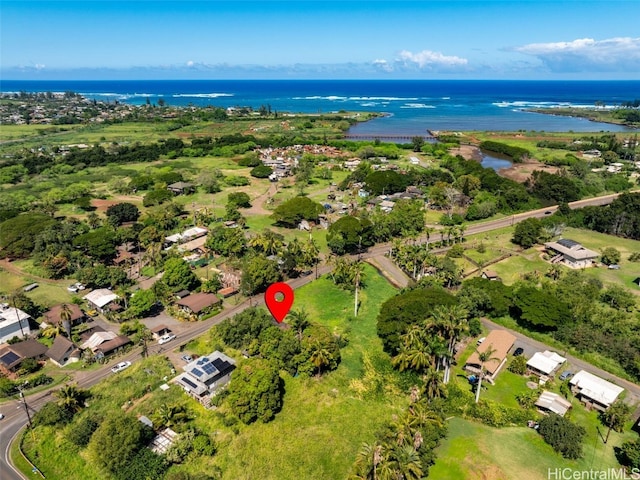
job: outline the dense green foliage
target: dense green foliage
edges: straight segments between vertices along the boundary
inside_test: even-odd
[[[291,228],[295,228],[302,220],[317,221],[319,216],[325,209],[318,203],[313,201],[307,197],[296,197],[285,202],[277,207],[274,211],[272,218],[280,225]]]
[[[539,427],[538,431],[545,441],[564,457],[570,459],[579,459],[582,455],[582,440],[586,433],[585,429],[581,426],[575,424],[563,417],[554,413],[550,413],[539,422]]]
[[[374,242],[373,235],[373,224],[368,220],[348,215],[341,218],[330,226],[327,232],[327,243],[332,252],[338,255],[357,252],[372,246]]]
[[[263,255],[253,255],[248,257],[244,260],[241,279],[241,291],[247,295],[253,295],[257,293],[266,291],[269,285],[279,281],[281,278],[281,273],[279,269],[277,261],[272,260],[267,258]]]
[[[0,225],[0,257],[5,258],[23,258],[28,256],[34,248],[37,235],[43,230],[57,222],[54,219],[46,215],[38,213],[25,213],[4,221]]]
[[[377,321],[377,330],[385,351],[392,355],[396,355],[399,351],[401,346],[401,336],[407,332],[411,326],[419,323],[427,318],[437,305],[456,305],[456,298],[443,289],[437,288],[417,288],[390,298],[382,306]]]
[[[132,222],[137,220],[140,215],[139,209],[134,205],[130,203],[120,203],[108,207],[106,211],[106,215],[111,225],[118,226],[126,222]]]
[[[527,149],[498,142],[492,141],[484,141],[480,143],[480,148],[487,151],[496,153],[506,155],[512,158],[514,162],[521,162],[530,157],[530,153]]]
[[[284,392],[284,383],[280,377],[276,366],[267,360],[259,359],[250,359],[239,366],[233,373],[233,380],[228,389],[229,393],[227,400],[233,413],[238,416],[243,423],[248,424],[256,421],[267,422],[273,419],[282,407],[282,399]]]
[[[162,280],[172,291],[176,292],[182,290],[193,290],[199,286],[200,282],[187,262],[181,258],[169,258],[164,265],[164,275]]]

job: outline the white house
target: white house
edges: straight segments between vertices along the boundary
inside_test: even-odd
[[[235,368],[236,361],[219,351],[215,351],[210,354],[194,360],[183,367],[184,372],[175,378],[174,381],[193,397],[199,400],[203,405],[208,406],[211,398],[211,394],[215,394],[216,390],[228,383],[230,379],[231,373]]]
[[[583,370],[581,370],[571,378],[570,383],[574,395],[586,404],[587,408],[594,408],[601,411],[606,410],[617,398],[625,389]]]
[[[98,289],[91,292],[83,297],[89,304],[93,308],[94,308],[104,314],[104,309],[112,302],[119,298],[118,296],[108,289]]]
[[[554,352],[548,351],[537,352],[528,360],[526,365],[531,372],[538,375],[545,375],[549,376],[554,374],[557,370],[566,360],[565,358]]]
[[[29,323],[30,315],[25,312],[6,303],[2,303],[0,306],[0,343],[3,343],[16,336],[24,338],[31,334]]]
[[[177,233],[166,237],[165,239],[167,243],[172,243],[170,244],[179,243],[183,243],[203,236],[208,233],[208,229],[203,227],[193,227],[188,229],[181,233]]]
[[[578,242],[568,239],[561,239],[556,242],[548,242],[544,244],[547,249],[556,254],[551,260],[552,263],[557,263],[561,262],[566,265],[572,268],[581,268],[590,267],[599,255],[597,252],[587,249]]]
[[[571,407],[571,403],[558,394],[547,391],[543,391],[535,404],[541,411],[555,413],[563,417]]]

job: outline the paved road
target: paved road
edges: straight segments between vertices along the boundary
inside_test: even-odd
[[[7,417],[0,421],[0,472],[2,472],[2,480],[22,480],[26,478],[11,466],[8,453],[11,443],[21,429],[25,426],[27,419],[22,403],[16,400],[2,405],[2,412]],[[165,346],[154,345],[149,348],[149,354],[159,353],[166,348],[172,350],[203,334],[213,326],[251,306],[264,305],[263,295],[258,295],[228,309],[206,321],[196,323],[176,340]],[[526,212],[499,219],[472,225],[467,228],[465,236],[481,233],[510,226],[532,217],[541,218],[556,210],[557,206]],[[372,259],[389,277],[394,278],[396,285],[406,284],[406,275],[398,273],[398,269],[393,267],[385,256],[391,247],[390,243],[375,245],[360,256],[364,259]],[[585,369],[609,379],[622,386],[640,398],[640,387],[596,368],[571,356],[571,363],[577,367]],[[77,372],[75,380],[80,388],[88,388],[111,374],[110,365],[97,370]],[[611,203],[619,194],[615,194],[570,203],[572,209],[592,205],[603,205]],[[29,396],[27,400],[29,406],[34,412],[51,399],[51,391]],[[316,279],[316,273],[288,281],[294,290]],[[543,344],[530,339],[516,332],[513,332],[519,340],[539,349],[552,349]],[[117,359],[117,361],[134,361],[139,358],[141,349],[137,348],[126,355]],[[324,264],[318,267],[317,275],[322,275],[331,271],[331,265]],[[444,233],[431,234],[430,241],[444,240]],[[426,242],[428,238],[424,236],[417,241]],[[486,323],[488,329],[492,323]],[[498,326],[493,323],[493,329]]]

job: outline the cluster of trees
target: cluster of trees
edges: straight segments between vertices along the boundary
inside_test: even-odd
[[[301,221],[304,220],[317,222],[320,214],[324,212],[324,207],[318,203],[313,201],[307,197],[302,196],[298,196],[287,201],[276,207],[272,216],[277,224],[289,228],[296,228]]]
[[[520,147],[510,145],[499,142],[491,141],[484,141],[480,143],[480,148],[487,151],[496,153],[508,156],[512,158],[514,162],[518,163],[526,160],[530,157],[530,153],[527,149]]]
[[[575,424],[563,417],[554,413],[550,413],[540,421],[538,431],[545,441],[553,447],[556,452],[560,453],[563,457],[574,460],[582,457],[582,445],[583,439],[586,433],[584,427]]]
[[[397,479],[416,480],[428,477],[428,468],[434,464],[436,456],[434,451],[446,434],[447,430],[445,418],[440,412],[433,410],[427,402],[416,398],[407,411],[402,414],[396,421],[385,426],[378,435],[374,443],[365,443],[358,453],[349,478],[366,480],[371,479]]]
[[[568,225],[580,228],[585,228],[613,235],[636,240],[640,240],[640,193],[623,193],[610,204],[602,206],[591,206],[576,210],[563,209],[561,212]]]

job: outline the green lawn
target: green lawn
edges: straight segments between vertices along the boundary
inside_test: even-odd
[[[216,411],[204,409],[175,386],[164,392],[158,389],[170,367],[163,357],[156,356],[134,365],[120,374],[110,376],[92,389],[93,396],[89,402],[96,415],[107,415],[116,409],[124,409],[135,414],[151,416],[161,403],[181,403],[188,407],[194,426],[215,436],[219,452],[212,458],[198,458],[174,469],[192,472],[207,471],[214,465],[220,468],[225,479],[338,479],[346,477],[362,443],[373,440],[378,429],[407,407],[407,397],[401,389],[401,376],[393,370],[376,332],[376,319],[381,303],[397,292],[371,267],[365,264],[366,288],[360,292],[361,308],[357,318],[353,319],[353,294],[339,289],[325,276],[296,291],[293,309],[307,309],[312,321],[319,322],[348,339],[348,345],[341,350],[342,361],[337,370],[319,378],[293,377],[283,373],[285,392],[283,409],[272,422],[265,424],[226,426],[221,422],[227,409],[224,405]],[[64,439],[64,429],[53,430],[38,428],[35,439],[24,437],[29,458],[38,458],[38,465],[49,479],[97,479],[86,459]],[[208,352],[212,346],[210,335],[206,334],[189,346],[199,353]]]

